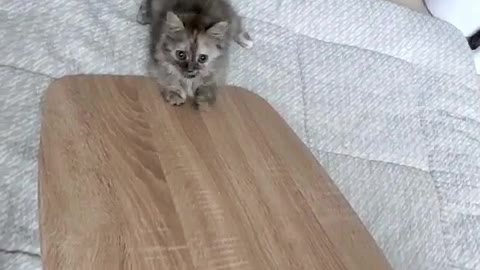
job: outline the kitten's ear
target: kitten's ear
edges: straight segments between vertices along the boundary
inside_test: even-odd
[[[178,16],[174,13],[169,11],[166,15],[166,26],[167,26],[169,31],[173,33],[176,32],[184,30],[184,25],[183,23]]]
[[[224,39],[227,33],[228,27],[229,27],[229,23],[225,21],[224,21],[217,23],[209,28],[206,32],[207,34],[216,39]]]

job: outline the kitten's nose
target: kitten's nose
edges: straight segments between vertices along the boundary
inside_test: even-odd
[[[187,66],[187,77],[190,78],[194,78],[196,75],[195,67],[195,63],[193,62],[189,62]]]
[[[194,72],[195,64],[194,62],[189,62],[187,67],[187,71],[190,73],[193,73]]]

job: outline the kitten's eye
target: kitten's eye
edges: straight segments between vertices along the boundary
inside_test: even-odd
[[[185,60],[186,58],[186,53],[184,51],[178,50],[176,52],[176,57],[180,60]]]
[[[204,54],[201,54],[198,59],[199,64],[200,63],[204,63],[208,60],[208,56]]]

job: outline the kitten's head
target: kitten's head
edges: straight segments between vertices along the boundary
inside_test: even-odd
[[[165,19],[163,38],[157,46],[157,54],[162,53],[161,59],[168,62],[173,66],[186,78],[193,78],[197,76],[206,76],[214,71],[216,62],[224,53],[227,39],[229,24],[226,22],[218,22],[204,27],[201,22],[194,18],[184,18],[183,22],[177,15],[172,12],[168,12]]]

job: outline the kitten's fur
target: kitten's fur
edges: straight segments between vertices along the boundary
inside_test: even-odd
[[[243,31],[240,19],[226,0],[144,0],[139,10],[137,21],[142,24],[151,24],[150,35],[150,55],[152,62],[154,75],[165,90],[162,94],[166,101],[173,105],[180,105],[186,102],[187,96],[193,97],[195,106],[212,105],[216,99],[217,84],[224,79],[224,73],[228,47],[232,39],[243,47],[250,48],[253,44],[248,34]]]

